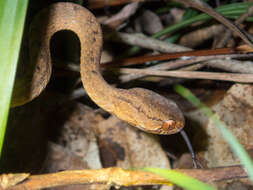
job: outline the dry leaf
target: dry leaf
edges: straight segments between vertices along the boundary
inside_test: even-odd
[[[18,173],[16,174],[4,174],[0,175],[0,189],[4,189],[15,185],[23,181],[31,175],[28,173]]]
[[[117,166],[125,168],[129,168],[136,167],[134,168],[148,167],[171,168],[167,157],[161,146],[158,138],[154,135],[146,133],[135,128],[120,120],[114,116],[112,116],[105,121],[98,124],[100,150],[102,151],[101,153],[103,160],[106,167],[113,166]]]

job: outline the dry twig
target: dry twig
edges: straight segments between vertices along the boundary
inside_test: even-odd
[[[144,34],[139,33],[135,34],[131,34],[120,32],[119,33],[115,33],[112,35],[111,36],[111,40],[123,42],[130,45],[135,45],[144,48],[165,53],[171,52],[175,52],[188,51],[192,49],[185,47],[167,42],[162,41],[160,40],[145,36]],[[116,35],[116,39],[115,37]]]
[[[115,6],[122,5],[127,3],[136,2],[143,2],[148,0],[89,0],[88,3],[88,7],[91,9],[103,8],[107,6]]]
[[[224,17],[224,16],[217,12],[211,7],[206,3],[204,1],[196,0],[176,0],[174,1],[180,2],[185,5],[188,6],[195,8],[202,11],[211,16],[222,23],[223,24],[237,34],[242,39],[248,44],[251,46],[253,46],[253,44],[251,36],[244,31],[244,30],[239,28],[236,24],[229,20]]]
[[[105,168],[107,169],[89,170],[85,170],[65,171],[56,173],[30,176],[23,182],[12,186],[5,189],[8,190],[37,190],[45,188],[54,187],[65,185],[82,184],[91,184],[95,183],[108,184],[118,186],[125,186],[148,185],[158,185],[156,184],[170,185],[171,183],[162,177],[149,172],[130,170],[126,170],[119,168]],[[232,166],[230,167],[206,169],[184,169],[174,170],[208,183],[215,181],[222,180],[237,178],[247,177],[247,174],[241,166]],[[1,184],[0,187],[1,190]]]
[[[125,6],[122,10],[110,18],[103,22],[103,24],[104,24],[112,28],[115,28],[122,24],[125,20],[132,16],[137,10],[139,6],[139,2],[136,2],[129,4]]]
[[[166,85],[170,85],[182,83],[188,79],[178,78],[172,78],[174,77],[166,78],[166,79],[163,77],[151,77],[153,76],[149,77],[141,78],[142,81],[157,82],[161,82],[162,86]],[[204,67],[206,65],[203,63],[199,63],[192,65],[183,67],[178,69],[180,71],[195,71],[200,69]],[[124,75],[122,76],[126,76],[128,75]],[[127,80],[126,82],[128,82]]]
[[[238,58],[237,55],[233,55],[233,54],[231,55],[224,55],[204,56],[194,57],[190,57],[187,59],[181,59],[164,63],[159,64],[154,66],[151,66],[142,70],[151,70],[149,69],[156,70],[170,70],[179,68],[185,66],[192,65],[190,64],[206,61],[211,61],[211,59],[219,60],[231,58],[234,56]],[[129,74],[121,76],[120,78],[121,82],[128,82],[131,80],[133,80],[147,76],[145,74],[141,74],[133,73],[134,74]],[[210,65],[214,66],[219,64],[217,64],[211,64],[215,62],[212,62]],[[196,69],[200,67],[195,67],[195,69]],[[220,64],[223,65],[222,62]],[[253,65],[251,66],[252,68],[253,66]]]
[[[230,38],[232,34],[232,31],[230,30],[226,30],[226,31],[222,37],[221,39],[216,46],[216,48],[220,48],[224,47],[226,43],[227,43]],[[239,24],[238,25],[245,21],[247,18],[253,14],[253,6],[250,6],[247,11],[248,12],[246,12],[239,17],[235,22],[235,24]]]
[[[253,81],[253,75],[251,74],[243,74],[225,73],[211,72],[191,71],[157,71],[150,69],[120,69],[120,72],[125,73],[132,73],[149,75],[156,76],[175,77],[179,78],[196,79],[204,79],[217,80],[228,81],[244,83],[252,83]]]
[[[137,64],[141,64],[146,62],[157,61],[162,61],[180,58],[184,57],[201,56],[210,56],[226,55],[231,58],[240,58],[245,57],[243,58],[248,58],[253,56],[253,54],[237,54],[240,53],[248,53],[252,52],[252,48],[250,49],[246,49],[246,50],[240,46],[239,46],[235,48],[226,48],[211,50],[202,50],[190,51],[182,52],[168,53],[153,55],[147,55],[119,60],[116,60],[102,64],[102,67],[106,66],[128,66]]]
[[[214,68],[218,68],[226,71],[233,72],[237,72],[244,73],[253,74],[253,62],[251,61],[247,61],[229,60],[225,59],[223,60],[219,59],[216,59],[212,60],[208,60],[210,61],[206,62],[207,66],[213,67]]]

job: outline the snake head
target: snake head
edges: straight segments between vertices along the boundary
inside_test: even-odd
[[[116,104],[119,109],[115,114],[121,119],[126,121],[132,125],[137,127],[147,132],[157,134],[164,134],[164,135],[177,133],[183,128],[185,123],[183,114],[176,104],[171,100],[164,97],[152,91],[146,89],[138,88],[135,88],[127,90],[123,90],[120,97],[121,101]]]

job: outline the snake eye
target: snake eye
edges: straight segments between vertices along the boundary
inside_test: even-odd
[[[178,124],[175,120],[169,119],[171,120],[164,121],[162,125],[162,130],[165,131],[170,132],[170,134],[176,133],[180,131],[183,126],[179,125],[179,122]]]
[[[164,121],[162,125],[163,128],[170,129],[175,127],[176,122],[173,120],[166,120],[168,121]]]

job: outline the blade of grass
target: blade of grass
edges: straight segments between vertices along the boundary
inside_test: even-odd
[[[201,190],[199,189],[208,190],[214,190],[216,189],[198,180],[180,173],[176,171],[164,169],[154,168],[145,168],[142,170],[155,173],[167,179],[172,183],[177,185],[188,190]]]
[[[174,89],[175,89],[175,91],[181,95],[189,101],[195,106],[202,110],[205,115],[210,118],[210,119],[218,128],[230,146],[232,150],[239,158],[241,162],[249,176],[250,179],[253,183],[253,162],[248,154],[241,144],[237,141],[236,137],[232,134],[226,126],[209,108],[202,103],[201,103],[199,99],[195,96],[187,89],[180,85],[176,85]]]
[[[191,24],[200,21],[205,21],[210,19],[213,18],[208,15],[203,13],[185,20],[183,20],[183,21],[168,27],[159,32],[158,32],[155,34],[151,37],[158,38],[168,33],[177,31],[178,30]],[[253,5],[253,3],[249,3],[241,4],[237,3],[233,6],[222,6],[214,10],[224,15],[226,17],[227,14],[231,15],[232,13],[233,15],[238,17],[239,16],[245,12],[246,12],[248,7],[251,5]],[[239,7],[236,7],[237,6]]]
[[[19,52],[22,36],[27,6],[28,0],[1,0],[0,3],[0,53],[1,51],[0,60],[0,82],[1,80],[0,87],[0,157],[1,153],[4,137],[8,116],[10,101],[14,82]]]

